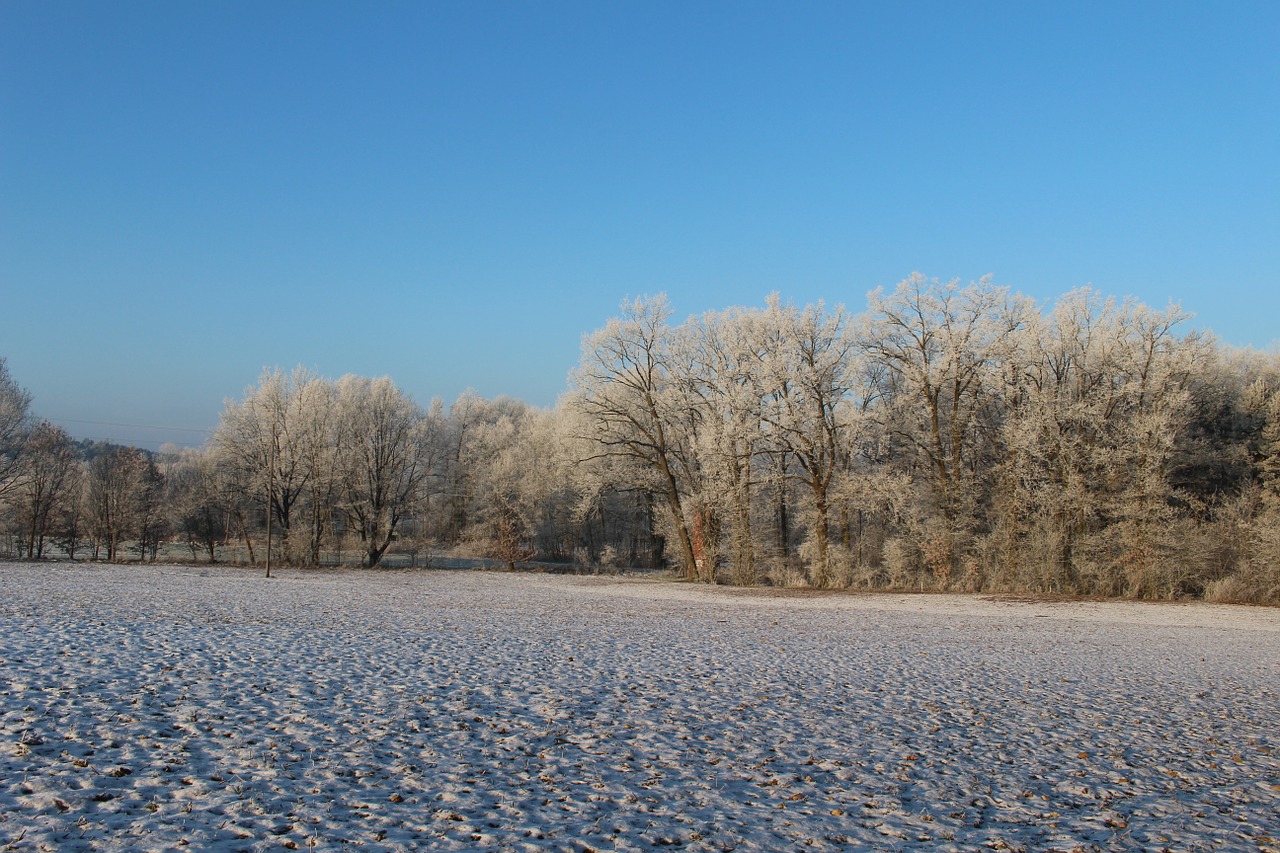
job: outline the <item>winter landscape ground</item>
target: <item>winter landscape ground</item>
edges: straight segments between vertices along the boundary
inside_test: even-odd
[[[0,579],[0,850],[341,850],[633,850],[672,846],[695,850],[893,849],[898,850],[1278,850],[1280,825],[1280,610],[1192,604],[1003,601],[971,596],[850,595],[711,588],[656,580],[446,571],[287,571],[271,581],[245,569],[2,564]]]

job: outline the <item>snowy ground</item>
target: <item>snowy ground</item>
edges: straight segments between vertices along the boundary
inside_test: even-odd
[[[1280,850],[1280,832],[1280,610],[1218,606],[1008,602],[961,596],[809,595],[714,589],[649,580],[458,572],[288,572],[271,581],[242,569],[0,564],[0,850],[275,850],[279,849],[632,850],[671,845],[693,850],[895,849],[900,850]]]

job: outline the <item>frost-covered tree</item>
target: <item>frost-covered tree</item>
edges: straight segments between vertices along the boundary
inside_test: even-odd
[[[295,547],[300,563],[319,565],[322,547],[333,534],[336,513],[344,497],[345,479],[353,462],[347,451],[351,440],[352,419],[345,416],[338,386],[332,381],[312,376],[297,386],[297,405],[292,407],[292,451],[298,458],[304,485],[297,501],[297,511],[294,515]]]
[[[689,521],[684,508],[689,489],[685,478],[689,469],[689,435],[680,429],[687,421],[688,409],[682,409],[682,390],[673,379],[673,331],[669,323],[671,310],[665,295],[624,302],[621,316],[610,320],[604,327],[584,338],[581,362],[572,375],[569,403],[578,411],[595,447],[583,463],[609,458],[630,461],[647,479],[643,486],[658,495],[666,510],[666,521],[677,542],[677,562],[686,577],[696,577],[698,571]]]
[[[214,455],[206,451],[184,448],[172,453],[165,466],[166,497],[173,527],[185,540],[194,560],[202,552],[210,563],[218,562],[218,547],[225,542],[233,526],[228,497],[223,485],[224,481]]]
[[[441,452],[438,465],[441,484],[441,509],[437,520],[441,537],[451,543],[456,544],[468,536],[478,510],[474,476],[482,462],[484,447],[476,443],[476,433],[481,425],[501,418],[503,412],[524,405],[508,398],[491,401],[483,399],[472,389],[466,389],[450,407],[440,435]]]
[[[1189,383],[1205,353],[1197,337],[1176,335],[1175,329],[1186,317],[1176,308],[1157,311],[1133,300],[1117,302],[1086,288],[1069,293],[1022,337],[1020,377],[1001,433],[1007,453],[1002,478],[1004,488],[996,507],[1008,571],[1030,586],[1110,594],[1171,595],[1177,582],[1160,567],[1173,567],[1167,533],[1172,528],[1175,496],[1171,480],[1179,434],[1188,426],[1193,411]]]
[[[705,548],[710,536],[714,553],[719,551],[717,539],[725,539],[734,582],[752,585],[758,580],[757,533],[753,520],[754,496],[760,481],[759,464],[765,449],[764,421],[765,379],[763,365],[769,356],[765,316],[756,309],[731,309],[721,312],[710,312],[688,322],[680,339],[688,351],[686,385],[692,406],[700,411],[692,421],[695,435],[694,451],[698,460],[699,513],[695,518]]]
[[[554,436],[547,430],[547,414],[522,405],[518,407],[506,407],[496,418],[484,420],[474,426],[468,455],[473,462],[470,480],[474,488],[475,505],[473,537],[484,542],[488,555],[505,563],[510,569],[540,553],[557,549],[559,543],[543,541],[540,550],[539,533],[545,533],[545,524],[557,501],[555,478],[561,467],[557,448],[547,440]]]
[[[330,442],[330,435],[313,427],[318,414],[315,403],[329,405],[330,397],[324,393],[323,380],[303,368],[298,368],[288,375],[278,369],[264,371],[257,385],[246,390],[244,399],[240,402],[228,401],[213,439],[213,448],[222,463],[234,471],[233,479],[243,491],[242,497],[251,504],[263,501],[282,534],[286,559],[297,561],[314,552],[309,540],[298,544],[295,527],[296,512],[302,504],[315,469],[318,442]]]
[[[1083,550],[1103,508],[1096,490],[1116,464],[1109,435],[1119,416],[1118,388],[1111,378],[1116,374],[1115,304],[1086,288],[1062,297],[1047,318],[1038,317],[1021,339],[1023,364],[1002,434],[1007,455],[996,506],[1005,540],[1001,543],[1009,574],[1021,577],[1024,583],[1054,591],[1075,591],[1087,557]]]
[[[530,424],[534,413],[525,406],[505,410],[495,418],[475,422],[470,436],[468,459],[472,462],[469,480],[473,487],[474,506],[472,535],[485,543],[488,556],[501,561],[512,571],[519,563],[533,558],[537,552],[534,541],[543,474],[535,468],[550,461],[536,460],[530,440]]]
[[[8,370],[6,358],[0,356],[0,499],[16,484],[22,461],[22,448],[28,432],[28,412],[31,400],[30,394],[15,381]]]
[[[820,303],[800,309],[784,304],[773,295],[761,317],[764,336],[759,349],[764,353],[761,368],[765,396],[762,419],[774,454],[783,454],[791,461],[790,474],[803,485],[808,498],[811,583],[824,587],[832,583],[832,566],[829,552],[833,487],[836,476],[846,465],[851,438],[850,399],[855,372],[854,342],[847,313],[841,308],[828,310]]]
[[[594,438],[594,428],[584,413],[566,399],[556,409],[556,443],[568,464],[563,481],[571,507],[565,527],[571,530],[573,560],[586,564],[657,566],[663,563],[665,543],[658,518],[662,511],[656,504],[654,478],[651,467],[629,456],[602,454]]]
[[[1012,365],[1014,343],[1033,311],[1029,301],[991,283],[988,277],[964,287],[955,281],[944,283],[914,273],[890,294],[878,290],[869,295],[869,308],[859,331],[860,347],[873,368],[876,421],[881,431],[895,446],[895,465],[906,465],[924,487],[928,503],[917,512],[923,528],[917,535],[934,572],[948,575],[968,540],[980,527],[992,437],[1000,415],[1000,390]]]
[[[369,379],[347,375],[337,382],[337,403],[342,415],[345,508],[361,540],[367,567],[376,567],[395,537],[399,523],[416,506],[433,463],[432,453],[434,449],[425,412],[397,388],[389,378]]]
[[[1259,435],[1257,470],[1262,505],[1265,509],[1280,511],[1280,388],[1266,395],[1265,401],[1258,406],[1262,417],[1262,423]]]
[[[401,530],[420,548],[427,542],[469,547],[515,566],[533,556],[593,563],[672,564],[690,579],[904,588],[1016,589],[1158,597],[1205,594],[1221,600],[1280,600],[1280,358],[1232,350],[1184,329],[1186,314],[1079,289],[1044,310],[992,282],[944,283],[914,275],[889,292],[875,291],[861,318],[817,304],[798,309],[772,296],[763,307],[710,312],[675,326],[665,297],[633,299],[601,329],[585,337],[569,393],[551,412],[466,392],[447,410],[437,401],[425,412],[388,379],[323,379],[305,371],[266,370],[240,401],[228,402],[210,450],[169,454],[158,468],[150,455],[123,448],[86,446],[87,467],[59,454],[68,442],[31,425],[28,396],[0,362],[0,483],[8,530],[21,534],[22,549],[39,556],[49,535],[73,554],[85,533],[113,560],[128,546],[154,557],[159,538],[174,528],[214,560],[219,541],[242,539],[252,561],[268,523],[278,532],[285,560],[312,565],[343,536],[360,540],[364,563],[376,566]],[[64,468],[68,477],[61,502],[47,488]]]
[[[1177,495],[1171,481],[1180,436],[1189,426],[1193,413],[1190,381],[1206,364],[1206,344],[1197,332],[1180,333],[1180,329],[1190,317],[1176,305],[1157,310],[1129,300],[1120,313],[1121,377],[1126,392],[1124,427],[1118,441],[1125,474],[1117,505],[1119,566],[1123,571],[1126,595],[1166,598],[1184,594],[1195,587],[1188,563],[1179,559],[1175,525]]]
[[[90,528],[87,506],[87,490],[86,486],[88,465],[83,459],[77,458],[70,473],[70,482],[66,497],[55,509],[54,516],[50,521],[49,540],[53,546],[59,549],[70,559],[76,559]]]
[[[318,565],[323,545],[334,536],[337,513],[347,520],[347,528],[359,538],[366,566],[377,566],[394,540],[403,519],[424,509],[424,485],[435,470],[440,443],[439,411],[431,418],[388,378],[371,379],[348,375],[335,383],[300,368],[287,375],[278,370],[265,370],[258,385],[247,390],[242,402],[228,402],[211,446],[221,484],[231,483],[241,494],[240,502],[233,501],[230,512],[251,548],[241,507],[265,501],[283,537],[285,557],[298,564]]]

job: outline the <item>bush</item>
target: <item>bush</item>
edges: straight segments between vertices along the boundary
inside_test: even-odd
[[[901,589],[923,589],[920,552],[915,543],[902,538],[890,538],[885,541],[883,562],[887,573],[890,587]]]

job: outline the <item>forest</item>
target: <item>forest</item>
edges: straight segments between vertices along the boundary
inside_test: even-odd
[[[799,308],[773,295],[761,307],[736,307],[675,321],[665,296],[630,299],[599,329],[586,335],[567,390],[552,409],[467,392],[452,403],[418,404],[387,378],[323,377],[305,369],[267,369],[239,400],[228,401],[206,446],[159,451],[74,441],[61,427],[31,417],[31,395],[0,361],[0,547],[22,559],[152,560],[179,547],[193,560],[318,566],[335,554],[374,568],[392,553],[482,555],[514,568],[533,561],[584,567],[664,567],[693,582],[800,587],[1208,600],[1280,604],[1280,354],[1233,348],[1192,327],[1180,307],[1155,308],[1081,287],[1046,305],[985,280],[962,285],[913,275],[891,291],[875,290],[861,315],[820,303]]]

